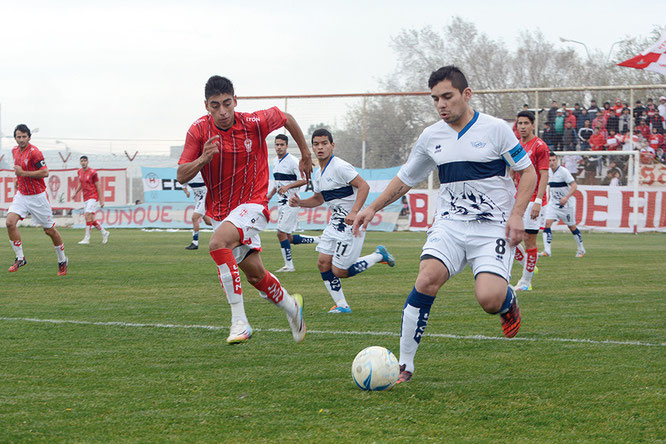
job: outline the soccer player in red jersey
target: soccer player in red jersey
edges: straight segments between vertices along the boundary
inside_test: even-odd
[[[212,218],[214,232],[209,242],[210,254],[217,265],[219,278],[231,308],[232,322],[227,342],[231,344],[248,341],[253,332],[245,315],[239,269],[243,271],[249,283],[259,290],[260,294],[285,311],[295,340],[300,343],[304,338],[306,329],[303,317],[303,304],[301,295],[290,295],[273,274],[266,270],[260,256],[261,247],[259,234],[265,227],[269,218],[267,195],[269,173],[266,137],[273,131],[284,126],[296,141],[301,153],[299,169],[309,179],[312,169],[311,155],[300,127],[291,115],[282,112],[276,107],[251,113],[236,112],[237,101],[232,82],[224,77],[214,76],[207,81],[205,88],[205,106],[208,113],[193,123],[187,133],[184,149],[179,161],[177,179],[182,184],[188,183],[200,170],[208,191],[206,198],[206,214]]]
[[[7,270],[14,273],[21,267],[27,264],[23,251],[20,232],[16,224],[30,213],[35,222],[43,227],[44,231],[52,240],[58,260],[58,275],[66,275],[68,267],[68,260],[65,254],[63,241],[61,236],[55,227],[52,211],[46,192],[46,188],[44,179],[49,173],[43,155],[39,149],[30,143],[31,132],[27,125],[21,124],[14,129],[14,137],[18,145],[12,151],[16,181],[16,192],[9,208],[6,223],[9,239],[16,256],[15,263]]]
[[[79,183],[73,195],[76,196],[82,189],[84,204],[84,216],[86,223],[85,233],[84,238],[78,244],[90,244],[90,234],[93,227],[100,231],[102,235],[102,243],[106,245],[110,233],[95,219],[95,214],[97,210],[104,207],[103,196],[98,176],[97,171],[88,167],[88,157],[84,155],[80,157],[80,162],[81,168],[77,172]]]
[[[520,142],[529,156],[537,172],[537,186],[524,214],[523,220],[525,232],[524,241],[525,249],[520,244],[516,247],[515,258],[523,267],[523,275],[515,287],[515,291],[527,291],[532,289],[531,282],[538,258],[537,237],[539,230],[543,225],[543,214],[542,209],[547,202],[545,193],[548,182],[549,158],[549,150],[545,142],[534,134],[535,127],[534,123],[535,119],[534,114],[529,111],[522,111],[517,114],[517,123],[520,134]],[[515,179],[519,182],[519,176]]]

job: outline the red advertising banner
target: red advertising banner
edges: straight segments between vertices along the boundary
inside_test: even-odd
[[[634,191],[631,187],[623,186],[619,187],[599,186],[579,186],[573,197],[576,203],[576,225],[583,230],[590,229],[613,232],[633,232],[635,223],[638,231],[659,231],[666,232],[666,187],[652,186],[640,186],[637,200],[634,199]],[[408,194],[411,214],[410,229],[415,231],[426,230],[431,224],[433,216],[428,216],[430,204],[435,205],[434,198],[430,200],[427,190],[415,190]],[[557,222],[552,229],[567,229],[563,223]],[[637,205],[638,221],[634,222],[634,209]]]
[[[78,184],[77,169],[49,169],[49,175],[45,180],[47,188],[46,192],[53,209],[70,209],[81,208],[83,204],[81,193],[74,197],[74,192]],[[126,169],[96,169],[104,197],[105,206],[121,206],[127,204],[127,191]],[[13,170],[0,170],[0,210],[7,210],[12,201],[15,191],[15,181],[16,177]]]

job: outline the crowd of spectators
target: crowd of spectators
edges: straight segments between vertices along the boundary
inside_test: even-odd
[[[591,100],[590,106],[586,108],[577,103],[571,108],[554,100],[550,108],[541,110],[545,120],[540,136],[552,151],[615,151],[640,150],[640,164],[666,164],[666,96],[660,96],[658,105],[650,98],[643,104],[641,100],[637,100],[633,108],[627,103],[617,98],[614,104],[605,101],[600,109],[595,100]],[[625,156],[610,157],[569,155],[562,158],[563,164],[582,184],[595,185],[625,185],[628,167]],[[633,125],[633,144],[630,139]],[[523,105],[524,109],[529,109],[529,105]]]

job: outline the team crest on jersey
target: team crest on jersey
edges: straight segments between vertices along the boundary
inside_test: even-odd
[[[486,143],[484,142],[478,141],[474,141],[476,142],[470,142],[473,147],[479,149],[485,147]]]
[[[249,139],[246,139],[244,143],[246,150],[248,153],[251,152],[252,146],[252,140],[248,138]]]

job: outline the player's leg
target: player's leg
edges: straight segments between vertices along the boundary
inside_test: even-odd
[[[526,229],[524,238],[525,246],[525,264],[521,278],[515,287],[516,291],[528,291],[532,289],[532,278],[535,272],[536,265],[538,258],[537,238],[538,230]]]
[[[240,268],[242,269],[249,283],[252,285],[270,301],[285,311],[292,331],[293,337],[296,342],[300,342],[304,339],[306,328],[303,318],[303,301],[301,296],[297,294],[290,295],[275,276],[266,269],[257,250],[252,250],[239,264]],[[237,248],[243,248],[243,246]]]
[[[329,313],[337,314],[344,313],[351,313],[351,309],[345,298],[342,288],[340,278],[333,273],[333,254],[330,254],[327,250],[326,252],[320,251],[317,264],[323,281],[327,290],[336,304],[329,310]],[[318,246],[322,246],[321,242]]]
[[[281,252],[284,262],[284,266],[275,271],[277,272],[291,272],[295,271],[295,269],[292,258],[292,252],[288,234],[278,228],[277,233],[277,237],[280,243]]]
[[[90,242],[91,229],[93,225],[93,214],[84,211],[84,219],[86,224],[84,236],[82,240],[77,243],[82,245],[89,244]]]
[[[102,243],[105,244],[107,243],[109,235],[110,234],[95,218],[96,211],[100,210],[99,201],[92,199],[87,202],[88,206],[87,210],[90,214],[91,226],[98,230],[102,235]]]
[[[551,256],[552,236],[552,232],[551,228],[556,219],[546,219],[545,228],[544,226],[543,235],[544,251],[540,253],[540,256]]]
[[[232,250],[241,244],[239,230],[232,222],[225,220],[218,225],[210,239],[209,244],[210,254],[217,266],[219,279],[227,297],[230,306],[232,326],[227,342],[232,343],[242,342],[250,338],[252,333],[244,308],[240,271],[236,259]]]
[[[203,215],[199,213],[193,212],[191,220],[193,227],[191,244],[184,248],[190,250],[194,250],[198,249],[199,243],[199,235],[200,225],[199,221]]]
[[[68,259],[65,254],[65,250],[63,241],[61,235],[55,227],[55,223],[49,228],[43,228],[46,235],[50,237],[54,246],[54,249],[56,253],[58,262],[58,275],[66,275],[68,267]]]
[[[515,292],[509,285],[513,252],[505,238],[505,227],[500,224],[488,223],[479,225],[484,229],[479,229],[477,234],[468,236],[467,246],[467,257],[475,278],[475,294],[479,303],[487,313],[500,315],[502,325],[505,337],[513,337],[518,331],[521,319]]]
[[[19,214],[13,212],[9,212],[6,219],[6,227],[10,243],[15,254],[15,260],[8,270],[10,272],[15,272],[21,267],[27,264],[23,251],[20,233],[17,225],[21,217]]]
[[[586,251],[583,244],[582,234],[581,233],[575,224],[571,225],[568,226],[568,227],[574,237],[575,240],[577,244],[577,248],[576,257],[582,257],[585,255]]]
[[[51,238],[57,256],[58,264],[58,275],[66,275],[68,267],[68,259],[65,253],[64,243],[60,234],[56,228],[51,207],[45,192],[40,194],[32,196],[28,199],[29,210],[32,215],[33,220],[44,229],[45,234]]]
[[[310,244],[315,243],[315,244],[319,242],[320,238],[319,236],[310,236],[295,234],[291,235],[289,235],[289,239],[291,243],[295,245],[304,244]]]
[[[401,327],[399,364],[401,372],[398,383],[409,381],[414,373],[414,359],[429,318],[430,311],[437,293],[441,287],[449,278],[449,271],[441,260],[429,255],[422,255],[419,272],[414,286],[407,298],[403,307]]]

